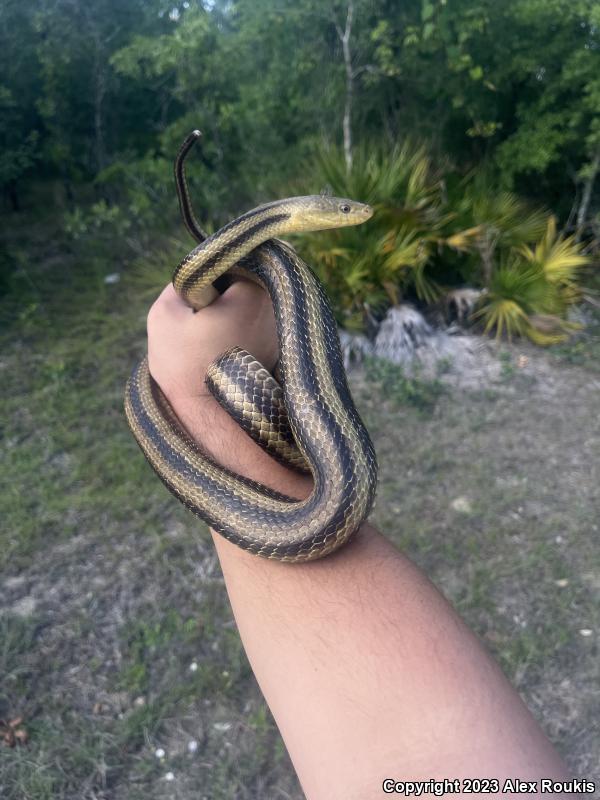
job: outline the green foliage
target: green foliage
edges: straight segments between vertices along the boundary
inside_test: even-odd
[[[4,145],[0,152],[0,185],[6,185],[17,180],[32,167],[36,159],[36,149],[39,136],[37,131],[32,130],[20,141],[14,136],[14,132],[19,129],[21,121],[21,112],[18,104],[12,92],[4,86],[0,85],[0,140]]]
[[[577,272],[555,289],[552,302],[520,305],[525,293],[541,293],[539,276],[509,288],[514,271],[534,274],[548,217],[520,197],[535,198],[557,213],[566,230],[588,239],[596,235],[600,162],[599,12],[593,0],[512,0],[500,4],[487,0],[410,0],[393,8],[382,0],[355,0],[351,39],[352,91],[349,95],[340,37],[347,9],[343,2],[324,5],[316,0],[240,0],[203,3],[198,0],[168,9],[155,0],[101,0],[91,5],[62,0],[24,4],[9,0],[0,7],[0,184],[14,210],[30,188],[41,204],[49,202],[39,187],[51,179],[62,187],[51,194],[69,204],[63,221],[72,240],[101,254],[114,239],[127,245],[178,229],[189,247],[179,219],[172,177],[172,158],[187,131],[199,126],[205,135],[190,164],[190,187],[199,216],[207,230],[215,229],[245,209],[282,194],[305,174],[303,190],[313,192],[328,184],[335,192],[375,204],[377,214],[367,226],[319,235],[306,246],[333,296],[341,323],[359,329],[406,295],[431,304],[446,288],[467,283],[486,287],[495,314],[494,330],[522,328],[522,319],[509,300],[545,328],[579,295]],[[339,147],[344,109],[349,102],[354,164],[349,173]],[[552,284],[550,265],[543,273]],[[401,142],[428,142],[426,147]]]
[[[418,371],[408,375],[401,366],[394,364],[384,359],[368,358],[365,362],[367,379],[377,384],[383,396],[397,406],[408,406],[414,408],[423,416],[430,416],[435,409],[439,399],[445,391],[444,385],[438,378],[430,379],[423,378]],[[444,369],[446,365],[441,365],[440,372]]]
[[[318,141],[340,142],[346,80],[338,29],[344,20],[345,5],[339,2],[248,0],[203,4],[198,0],[168,9],[156,0],[102,0],[90,5],[62,0],[24,4],[8,0],[0,8],[0,70],[7,125],[0,130],[5,164],[33,183],[32,157],[44,174],[75,182],[94,177],[108,166],[162,155],[163,136],[187,116],[206,132],[207,165],[230,190],[230,203],[238,193],[240,210],[252,192],[261,200],[272,188],[276,175],[292,179]],[[593,165],[600,146],[599,11],[593,0],[510,0],[501,4],[486,0],[408,0],[399,6],[380,1],[355,0],[350,44],[353,67],[352,126],[355,140],[375,138],[386,132],[393,140],[410,135],[433,142],[434,152],[448,153],[460,166],[470,167],[484,158],[501,167],[503,183],[524,193],[548,198],[565,217],[574,203],[580,204],[585,186],[596,179]]]
[[[473,248],[479,253],[484,266],[487,259],[493,259],[496,250],[505,250],[523,245],[536,240],[546,230],[547,214],[541,210],[535,209],[511,192],[498,190],[498,177],[483,168],[472,173],[460,183],[451,201],[459,220],[466,230],[461,234],[461,241],[458,246],[453,238],[450,243],[460,249]]]
[[[432,302],[441,292],[429,269],[434,255],[445,240],[445,230],[450,217],[444,212],[441,177],[434,171],[425,149],[406,144],[388,150],[382,146],[364,145],[356,149],[351,170],[347,172],[341,150],[329,149],[320,152],[310,181],[310,185],[328,186],[336,196],[359,198],[373,205],[376,211],[374,218],[363,226],[324,232],[306,239],[310,262],[318,265],[322,277],[344,316],[343,321],[347,327],[361,327],[367,314],[380,311],[391,303],[396,304],[404,293],[413,291],[423,300]]]
[[[498,357],[501,367],[500,373],[501,377],[504,381],[509,381],[515,376],[516,370],[512,354],[508,351],[501,351],[498,355]]]
[[[577,280],[577,271],[590,261],[572,237],[563,238],[557,234],[555,217],[549,217],[545,234],[534,247],[523,245],[514,249],[508,260],[493,270],[488,291],[484,294],[479,309],[474,313],[475,318],[482,320],[485,332],[495,331],[498,338],[505,334],[510,338],[515,335],[526,335],[538,344],[551,344],[564,340],[577,326],[562,319],[569,305],[581,298]]]
[[[123,218],[121,209],[115,205],[109,205],[105,200],[101,200],[88,207],[77,206],[73,211],[65,213],[63,222],[65,233],[75,240],[85,240],[88,245],[92,237],[96,242],[103,234],[111,238],[124,235],[130,226],[129,220]]]
[[[39,118],[36,106],[38,97],[39,75],[36,60],[30,58],[30,49],[26,45],[33,37],[32,15],[30,9],[15,0],[6,0],[0,7],[0,188],[8,193],[14,210],[18,209],[20,204],[17,182],[32,176],[32,168],[39,157]]]
[[[397,304],[404,295],[411,294],[430,305],[458,278],[487,289],[474,319],[482,321],[486,332],[495,331],[498,336],[527,335],[541,345],[561,340],[573,328],[562,320],[568,306],[580,298],[577,273],[589,260],[573,237],[559,237],[554,216],[533,208],[509,191],[498,191],[489,172],[474,172],[465,179],[453,184],[453,174],[434,170],[426,150],[405,145],[386,152],[385,147],[358,147],[351,170],[347,171],[341,152],[332,149],[321,152],[311,185],[328,185],[336,195],[362,198],[376,207],[375,218],[362,226],[326,232],[310,238],[307,248],[310,262],[317,264],[324,282],[333,295],[344,326],[361,330],[370,316],[380,315],[389,304]]]
[[[499,167],[503,185],[553,206],[565,219],[573,206],[580,207],[589,172],[599,148],[600,83],[599,12],[595,0],[511,0],[499,3],[488,0],[427,0],[405,4],[392,16],[382,18],[375,30],[373,58],[384,78],[373,82],[375,91],[382,88],[402,94],[398,115],[409,131],[429,137],[461,163],[472,165],[484,157]],[[574,196],[573,178],[577,182],[578,196]]]
[[[510,338],[516,335],[525,335],[528,329],[527,322],[527,316],[517,301],[503,296],[501,292],[492,292],[486,299],[482,306],[475,314],[475,318],[481,316],[485,318],[485,332],[495,329],[499,339],[504,333]]]
[[[579,273],[582,267],[592,262],[574,236],[566,237],[558,235],[555,217],[540,209],[535,209],[511,192],[498,190],[490,171],[481,171],[473,174],[460,184],[450,203],[456,210],[456,220],[466,228],[447,240],[447,244],[476,259],[476,265],[463,270],[463,274],[486,290],[473,318],[482,321],[485,332],[495,331],[497,337],[525,335],[538,344],[551,344],[567,337],[576,328],[563,320],[568,306],[580,299]]]
[[[600,373],[600,309],[597,308],[591,319],[583,330],[567,341],[559,343],[550,348],[551,354],[569,364],[579,366],[591,372]]]
[[[582,267],[590,264],[590,258],[583,254],[582,248],[576,241],[574,236],[562,237],[557,232],[556,220],[555,216],[550,216],[547,221],[546,233],[533,249],[525,245],[521,248],[521,252],[526,260],[541,270],[545,278],[557,291],[561,292],[565,302],[571,302],[575,299],[579,299],[577,288],[577,276]]]

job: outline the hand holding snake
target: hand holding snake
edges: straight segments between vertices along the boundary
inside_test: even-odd
[[[318,196],[292,198],[267,204],[243,215],[210,237],[205,237],[193,216],[182,163],[198,135],[195,131],[184,143],[175,163],[176,182],[185,223],[200,244],[177,266],[173,281],[176,292],[194,308],[203,308],[217,295],[211,284],[227,271],[264,285],[272,299],[278,333],[281,386],[251,354],[234,346],[208,367],[206,382],[213,394],[251,436],[277,459],[312,474],[315,483],[311,495],[301,502],[279,494],[218,465],[190,439],[150,372],[146,359],[135,370],[127,386],[125,406],[129,424],[147,459],[168,488],[187,506],[229,540],[258,555],[294,562],[321,558],[346,542],[368,515],[374,499],[377,466],[372,444],[352,401],[345,376],[334,317],[323,290],[315,275],[289,246],[272,238],[295,231],[315,230],[359,224],[372,216],[370,207],[350,200]]]

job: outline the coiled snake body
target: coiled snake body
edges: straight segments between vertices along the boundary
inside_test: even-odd
[[[147,358],[136,367],[126,388],[125,407],[129,425],[148,461],[173,494],[225,538],[258,555],[290,562],[306,561],[327,555],[347,541],[367,516],[374,502],[377,466],[372,442],[355,408],[348,387],[333,313],[319,280],[289,245],[272,238],[286,233],[360,224],[373,214],[369,207],[353,201],[321,196],[298,197],[266,204],[239,217],[208,238],[194,220],[183,168],[184,159],[199,135],[196,131],[186,139],[175,162],[176,183],[184,222],[200,244],[178,265],[172,280],[177,293],[195,309],[210,303],[213,282],[228,270],[241,273],[264,286],[273,301],[278,335],[280,384],[249,353],[234,347],[209,367],[205,382],[221,404],[266,451],[291,466],[311,472],[314,480],[313,492],[304,500],[292,499],[218,465],[187,435],[148,369]]]

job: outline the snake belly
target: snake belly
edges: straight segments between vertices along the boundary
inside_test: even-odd
[[[271,237],[283,230],[299,230],[302,223],[282,220],[288,201],[281,201],[250,212],[201,243],[177,268],[173,282],[178,293],[192,305],[201,306],[204,288],[232,267],[266,288],[272,301],[277,325],[281,387],[291,435],[314,480],[313,492],[304,501],[287,497],[215,463],[185,431],[150,372],[146,358],[135,368],[126,388],[125,407],[129,425],[146,458],[170,491],[184,504],[228,540],[253,553],[288,562],[302,562],[324,557],[345,543],[367,518],[374,501],[377,478],[377,462],[371,439],[355,407],[347,383],[335,319],[325,293],[317,277],[290,246]],[[209,370],[211,382],[221,382],[223,393],[234,394],[248,378],[238,364],[226,354]],[[224,367],[231,360],[235,371]],[[230,409],[234,418],[242,412]]]

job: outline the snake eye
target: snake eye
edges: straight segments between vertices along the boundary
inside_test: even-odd
[[[345,214],[350,213],[351,209],[350,205],[346,204],[341,204],[339,207],[340,211]]]

